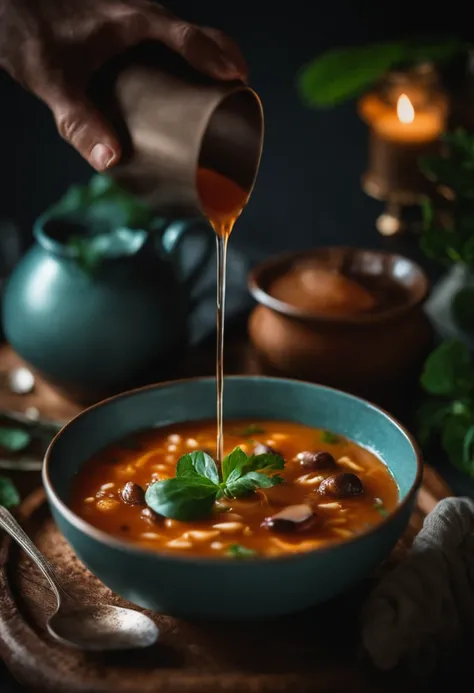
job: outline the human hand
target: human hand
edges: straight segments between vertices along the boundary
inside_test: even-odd
[[[161,6],[149,0],[0,0],[0,65],[16,80],[47,104],[53,113],[59,133],[98,171],[104,171],[117,163],[121,155],[120,142],[109,124],[86,96],[86,89],[93,72],[108,60],[134,45],[151,40],[158,40],[182,56],[196,69],[214,78],[223,80],[246,79],[247,69],[245,61],[237,45],[219,30],[193,25],[183,21]]]

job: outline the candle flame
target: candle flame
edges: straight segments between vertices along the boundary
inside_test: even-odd
[[[397,115],[400,122],[407,124],[413,122],[415,117],[415,111],[411,102],[407,95],[403,94],[398,98],[397,107]]]

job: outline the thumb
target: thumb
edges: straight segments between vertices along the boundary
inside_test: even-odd
[[[74,147],[91,166],[99,172],[104,171],[117,163],[121,155],[121,147],[117,137],[110,126],[102,115],[84,94],[69,95],[64,93],[60,95],[56,93],[51,97],[43,98],[53,113],[58,131],[62,138]]]

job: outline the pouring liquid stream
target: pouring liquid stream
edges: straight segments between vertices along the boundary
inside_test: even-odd
[[[216,360],[217,416],[217,459],[221,462],[224,456],[223,423],[224,357],[224,327],[226,284],[227,245],[232,230],[237,219],[248,201],[249,193],[241,189],[235,182],[212,170],[199,167],[197,175],[197,189],[205,215],[216,233],[217,253],[217,337]]]

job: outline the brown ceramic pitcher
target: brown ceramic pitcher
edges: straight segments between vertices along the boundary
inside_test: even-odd
[[[134,193],[161,215],[168,218],[185,218],[201,216],[202,210],[196,187],[197,166],[211,169],[233,181],[244,191],[251,192],[259,166],[263,140],[263,113],[260,100],[254,91],[240,82],[218,82],[198,73],[179,56],[160,44],[151,42],[132,49],[108,64],[96,75],[90,86],[90,96],[114,125],[124,148],[124,155],[119,164],[108,172],[125,188]]]

